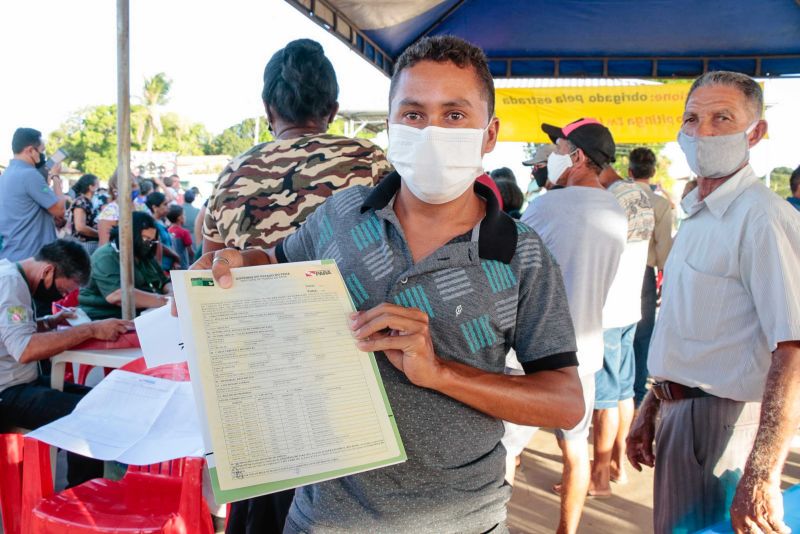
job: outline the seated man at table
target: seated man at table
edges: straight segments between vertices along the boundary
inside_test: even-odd
[[[137,314],[145,309],[161,307],[168,302],[167,294],[171,293],[171,285],[168,278],[155,258],[158,241],[156,223],[151,215],[141,212],[134,212],[132,222],[133,231],[134,281],[133,297]],[[121,317],[121,296],[120,261],[118,227],[111,230],[111,241],[96,250],[91,259],[91,277],[87,285],[81,289],[79,296],[80,306],[92,320]]]
[[[40,300],[56,300],[88,281],[90,272],[90,260],[84,248],[76,241],[58,240],[41,248],[36,256],[14,263],[4,259],[0,260],[0,427],[19,427],[35,429],[70,413],[89,388],[68,384],[63,392],[49,388],[49,377],[39,374],[37,363],[69,349],[89,339],[114,340],[133,326],[130,322],[114,319],[89,323],[59,331],[55,330],[58,325],[65,324],[67,315],[63,312],[37,320],[33,305],[34,296]],[[69,453],[67,480],[70,487],[103,475],[102,462]]]

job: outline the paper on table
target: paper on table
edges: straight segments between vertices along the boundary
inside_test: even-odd
[[[178,318],[171,315],[171,303],[168,304],[141,315],[134,320],[135,326],[147,367],[152,368],[163,364],[178,363],[186,361],[184,344],[181,338]]]
[[[85,311],[80,308],[73,308],[69,310],[76,316],[74,317],[66,319],[69,325],[73,327],[77,326],[91,322],[90,318]]]
[[[66,450],[101,460],[115,460],[130,464],[145,465],[187,456],[201,456],[204,449],[190,382],[178,382],[115,370],[90,391],[78,404],[72,413],[30,433],[31,437]]]
[[[172,279],[183,332],[193,332],[186,336],[188,362],[206,440],[214,492],[218,502],[227,502],[338,477],[405,461],[406,457],[373,356],[359,352],[349,331],[347,314],[353,310],[345,284],[334,262],[312,262],[233,269],[234,287],[225,291],[216,287],[209,271],[173,271]]]

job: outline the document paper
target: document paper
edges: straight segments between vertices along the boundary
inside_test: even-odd
[[[179,323],[178,319],[171,314],[171,303],[142,314],[134,320],[143,355],[148,368],[174,363],[186,362],[185,347],[180,334]]]
[[[218,502],[228,502],[361,472],[405,461],[406,456],[373,355],[358,351],[349,328],[349,315],[353,310],[348,291],[334,261],[310,262],[233,269],[234,285],[230,290],[216,287],[209,271],[173,271],[173,285],[193,383],[209,451],[214,452],[208,457],[213,489]]]
[[[202,456],[204,452],[201,428],[191,387],[188,382],[178,382],[117,370],[116,369],[80,400],[73,412],[30,433],[31,437],[66,450],[89,457],[107,461],[112,460],[134,465],[148,465],[186,456]]]

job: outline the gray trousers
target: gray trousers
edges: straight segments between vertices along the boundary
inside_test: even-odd
[[[740,402],[713,397],[676,401],[663,401],[660,408],[660,421],[656,430],[656,458],[654,490],[654,530],[656,534],[691,533],[729,518],[729,509],[748,456],[751,450],[758,427],[761,404]]]

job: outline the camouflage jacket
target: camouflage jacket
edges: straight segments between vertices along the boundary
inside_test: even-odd
[[[373,186],[392,169],[383,151],[370,141],[326,134],[318,134],[260,144],[232,160],[219,177],[208,205],[203,227],[203,237],[209,241],[241,249],[252,247],[271,247],[293,233],[317,207],[338,190],[357,185]]]

